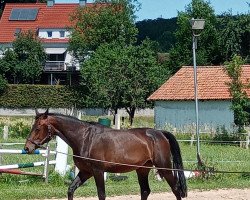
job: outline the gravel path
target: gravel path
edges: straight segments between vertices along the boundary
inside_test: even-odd
[[[184,200],[250,200],[250,189],[237,189],[223,190],[219,189],[221,190],[200,191],[191,191],[188,193],[188,197],[183,199]],[[158,194],[151,194],[148,199],[149,200],[176,200],[173,194],[171,193],[160,193]],[[127,196],[107,197],[106,200],[140,200],[140,196],[136,195],[127,195]],[[84,197],[80,198],[74,198],[74,200],[98,200],[98,198],[96,197]],[[65,199],[52,199],[55,200],[67,200]]]

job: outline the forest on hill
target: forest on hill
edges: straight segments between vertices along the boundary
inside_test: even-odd
[[[160,52],[168,52],[171,48],[175,42],[175,38],[174,33],[176,32],[177,28],[177,17],[168,19],[161,18],[153,19],[149,19],[137,22],[136,26],[138,29],[139,33],[137,38],[139,43],[148,37],[151,40],[158,42],[158,47]]]

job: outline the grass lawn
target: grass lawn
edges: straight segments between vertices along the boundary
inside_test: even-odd
[[[53,168],[51,165],[50,169],[49,180],[48,184],[44,183],[43,179],[39,177],[4,174],[0,175],[0,199],[16,200],[23,199],[65,198],[67,195],[67,189],[70,182],[69,174],[65,177],[61,177],[57,174],[53,172]],[[220,171],[229,171],[250,172],[250,150],[244,149],[236,146],[222,145],[211,145],[201,143],[201,153],[202,159],[206,165]],[[250,188],[250,174],[244,173],[240,174],[236,173],[228,173],[224,174],[220,173],[215,173],[215,174],[206,179],[198,178],[194,179],[192,178],[187,180],[189,190],[196,189],[200,189],[205,190],[223,188]],[[139,194],[139,187],[135,171],[130,173],[127,173],[128,179],[121,181],[115,181],[108,179],[106,183],[106,188],[107,196],[121,195],[126,194]],[[196,167],[196,154],[196,146],[191,146],[185,143],[180,143],[185,169],[195,169]],[[42,161],[45,159],[40,155],[10,155],[4,154],[2,157],[1,165],[8,164],[24,163],[38,161]],[[76,191],[75,196],[96,196],[96,188],[92,177],[85,185],[84,185]],[[160,182],[155,179],[152,170],[150,176],[150,185],[153,193],[170,191],[169,185],[165,182]],[[135,121],[136,127],[141,126],[153,127],[153,122],[152,118],[141,118]],[[24,171],[42,173],[43,167],[25,169]],[[3,148],[16,149],[22,149],[23,145],[17,145],[14,147],[5,147]],[[10,139],[11,142],[25,142],[25,139]],[[69,157],[69,164],[72,164],[72,157]],[[91,118],[91,120],[97,120]]]
[[[66,197],[68,184],[69,186],[69,176],[62,178],[51,169],[51,172],[49,176],[49,183],[45,184],[42,178],[38,177],[15,175],[2,174],[0,177],[0,199],[11,199],[15,200],[22,199],[57,198]],[[207,166],[213,167],[217,170],[228,171],[250,171],[250,155],[249,150],[233,146],[207,145],[201,145],[201,151],[202,157]],[[210,189],[227,188],[250,188],[250,174],[225,174],[217,173],[207,179],[188,179],[188,189],[202,189],[206,190]],[[108,179],[106,183],[107,196],[127,194],[139,194],[139,186],[137,182],[137,178],[135,172],[127,173],[128,179],[123,181],[115,181]],[[96,188],[92,178],[86,184],[78,189],[75,194],[77,196],[96,196]],[[160,182],[155,179],[152,171],[150,174],[150,185],[153,193],[159,192],[170,191],[170,189],[166,182]],[[190,146],[186,144],[181,144],[181,148],[184,161],[195,161],[196,150],[195,146]],[[21,162],[36,160],[34,161],[41,160],[41,156],[17,155],[13,155],[8,160],[14,164],[21,161]],[[192,162],[185,162],[184,165],[186,169],[195,169],[196,164]],[[42,172],[42,167],[33,168],[25,169],[28,171]],[[222,161],[234,161],[232,162],[220,162]],[[70,157],[70,162],[72,162]]]

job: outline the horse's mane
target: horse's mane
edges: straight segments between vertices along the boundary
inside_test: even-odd
[[[59,113],[48,113],[48,116],[54,116],[69,120],[73,121],[74,122],[78,122],[82,123],[86,125],[86,124],[90,126],[92,125],[101,127],[105,127],[107,128],[106,126],[99,123],[100,122],[90,121],[84,121],[77,118],[73,116],[61,114]]]

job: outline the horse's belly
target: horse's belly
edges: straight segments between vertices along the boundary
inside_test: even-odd
[[[110,167],[106,168],[105,172],[106,170],[106,172],[115,173],[125,173],[130,172],[137,169],[137,167],[131,167],[125,166],[127,167],[121,166],[116,166],[114,167]]]

